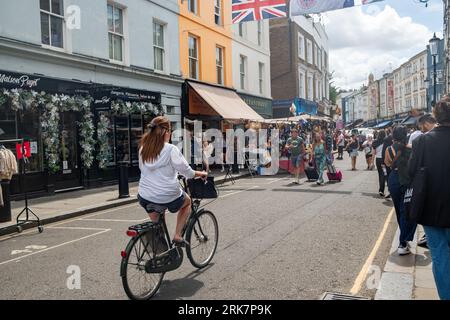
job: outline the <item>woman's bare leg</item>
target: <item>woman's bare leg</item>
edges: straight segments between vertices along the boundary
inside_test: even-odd
[[[186,197],[183,206],[180,210],[177,216],[177,222],[174,240],[178,241],[182,240],[182,236],[181,235],[183,228],[184,227],[191,212],[191,201],[190,197],[186,195]]]

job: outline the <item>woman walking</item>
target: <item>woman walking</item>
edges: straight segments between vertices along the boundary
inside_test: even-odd
[[[443,300],[450,300],[450,203],[449,199],[450,189],[449,179],[450,175],[450,99],[447,98],[442,101],[438,102],[434,109],[434,113],[438,126],[427,133],[419,137],[413,142],[412,155],[409,165],[409,174],[412,180],[421,168],[426,168],[426,185],[422,215],[418,217],[416,222],[424,226],[432,259],[434,277],[440,298]]]
[[[353,134],[351,138],[351,140],[347,146],[346,149],[349,153],[351,158],[352,164],[352,171],[356,171],[356,163],[359,152],[360,144],[358,138],[356,134]]]
[[[406,216],[404,201],[406,190],[410,184],[410,180],[408,170],[408,163],[411,153],[411,149],[407,148],[407,131],[405,127],[401,126],[394,127],[393,136],[393,145],[389,147],[386,151],[385,161],[386,165],[390,167],[392,171],[388,179],[388,186],[394,205],[397,217],[397,221],[400,229],[400,235],[398,253],[400,255],[407,255],[411,253],[408,241],[413,241],[417,225],[418,224],[409,222]]]
[[[373,136],[368,134],[367,139],[362,145],[365,153],[367,165],[367,170],[372,170],[374,169],[373,158]]]
[[[376,140],[372,143],[373,151],[375,155],[375,161],[378,173],[379,181],[379,194],[381,197],[385,197],[385,188],[387,180],[389,173],[387,168],[382,157],[382,153],[383,149],[384,141],[386,137],[386,132],[383,130],[378,133]]]
[[[312,149],[313,157],[315,164],[317,172],[318,170],[319,178],[317,182],[318,185],[324,185],[324,181],[323,177],[326,166],[326,151],[325,144],[320,135],[321,134],[315,133],[314,138]]]

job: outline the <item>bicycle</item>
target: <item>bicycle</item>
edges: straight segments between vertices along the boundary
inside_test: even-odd
[[[150,300],[158,291],[166,272],[174,271],[180,267],[183,261],[183,252],[182,247],[173,245],[170,237],[165,219],[165,211],[156,222],[149,222],[129,227],[126,233],[131,238],[125,250],[120,253],[122,257],[120,274],[125,292],[131,300]],[[199,269],[204,268],[209,265],[213,258],[217,248],[219,233],[217,220],[213,213],[200,206],[202,199],[196,198],[195,194],[188,187],[186,179],[179,177],[185,192],[190,193],[192,200],[191,213],[182,231],[182,236],[186,243],[185,247],[187,256],[193,266]],[[207,254],[197,257],[197,248],[207,249],[200,251]],[[208,220],[211,226],[208,230]]]

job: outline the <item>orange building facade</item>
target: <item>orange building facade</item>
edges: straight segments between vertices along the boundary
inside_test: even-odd
[[[231,1],[227,0],[179,0],[180,12],[179,25],[180,61],[182,76],[186,79],[192,79],[207,83],[219,85],[227,87],[232,87],[232,34],[230,22],[231,20]]]

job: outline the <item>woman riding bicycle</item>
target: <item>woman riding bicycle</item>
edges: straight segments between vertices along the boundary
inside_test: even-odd
[[[178,181],[178,173],[189,179],[196,177],[207,177],[207,172],[193,171],[181,152],[177,147],[169,143],[172,134],[170,123],[168,119],[160,116],[153,119],[151,123],[147,126],[148,130],[141,139],[139,153],[139,166],[141,173],[139,184],[138,195],[139,203],[147,212],[153,222],[157,222],[160,214],[163,214],[166,209],[173,213],[178,212],[176,229],[173,242],[179,246],[185,242],[181,235],[184,226],[191,212],[191,199],[182,189]]]

